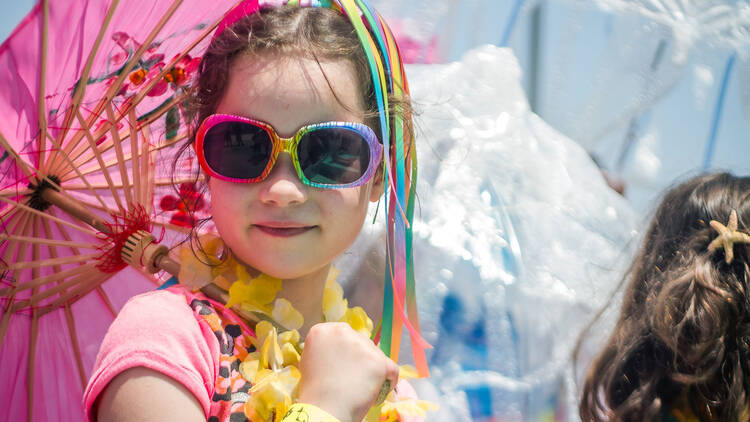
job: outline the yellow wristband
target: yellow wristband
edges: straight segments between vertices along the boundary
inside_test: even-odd
[[[298,403],[294,403],[289,409],[283,418],[281,422],[340,422],[338,419],[316,406],[310,404]]]

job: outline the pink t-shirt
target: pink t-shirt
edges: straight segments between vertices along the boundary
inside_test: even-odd
[[[137,367],[145,367],[159,372],[179,382],[193,394],[201,405],[208,420],[216,421],[245,420],[244,407],[251,385],[240,375],[239,365],[253,348],[251,338],[255,336],[253,330],[235,314],[220,304],[211,301],[199,293],[192,293],[185,287],[175,286],[166,290],[154,291],[133,297],[125,305],[109,329],[101,345],[94,369],[84,395],[84,404],[87,420],[94,422],[96,414],[94,404],[98,396],[116,376],[126,370]],[[396,389],[396,400],[417,398],[406,381],[401,380]],[[400,420],[416,422],[424,421],[422,417],[408,418],[401,414]]]
[[[98,396],[114,377],[126,370],[137,367],[144,367],[163,373],[184,385],[197,399],[208,418],[211,407],[211,400],[220,363],[220,347],[216,336],[206,321],[196,318],[180,288],[150,292],[133,297],[126,303],[109,329],[101,345],[94,368],[84,395],[84,404],[88,421],[95,421],[95,410],[93,406]]]

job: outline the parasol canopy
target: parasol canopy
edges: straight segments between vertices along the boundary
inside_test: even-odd
[[[38,3],[0,47],[0,116],[0,264],[2,269],[0,321],[0,376],[3,401],[0,411],[1,420],[83,420],[83,412],[79,404],[102,337],[124,302],[133,295],[156,288],[162,282],[143,267],[128,266],[120,259],[119,248],[136,229],[152,232],[156,240],[168,245],[185,239],[193,209],[200,216],[207,202],[195,189],[194,164],[190,159],[179,161],[173,176],[172,165],[179,147],[187,137],[182,108],[189,83],[217,22],[236,0],[204,1],[191,0],[160,2],[137,0],[79,1]],[[178,186],[184,199],[180,199],[173,186]]]

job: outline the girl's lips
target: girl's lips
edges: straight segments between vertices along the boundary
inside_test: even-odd
[[[275,224],[271,225],[259,224],[255,224],[254,227],[266,234],[277,237],[290,237],[302,234],[312,229],[316,226],[294,226],[283,224]]]

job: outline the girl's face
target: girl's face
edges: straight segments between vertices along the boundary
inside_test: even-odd
[[[364,186],[345,189],[319,189],[304,185],[297,176],[290,156],[282,151],[267,179],[258,183],[235,183],[211,178],[209,182],[213,220],[222,238],[237,258],[257,270],[278,278],[291,279],[305,276],[324,269],[354,241],[361,229],[369,202],[378,200],[384,189],[380,172]],[[363,122],[363,103],[351,64],[347,61],[321,62],[320,66],[313,60],[295,57],[263,56],[259,59],[244,55],[236,58],[230,69],[229,79],[224,96],[215,113],[233,114],[268,122],[281,137],[292,137],[303,125],[331,121]]]

